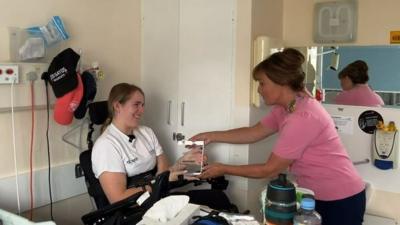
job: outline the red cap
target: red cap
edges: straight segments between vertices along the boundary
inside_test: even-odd
[[[57,98],[55,103],[54,110],[54,119],[58,124],[63,125],[68,125],[72,123],[73,118],[73,114],[77,107],[78,107],[83,96],[83,84],[80,75],[76,74],[78,81],[78,86],[73,90],[69,92],[61,97]]]

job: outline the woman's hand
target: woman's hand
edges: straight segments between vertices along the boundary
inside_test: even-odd
[[[198,178],[203,179],[213,178],[221,176],[225,174],[225,165],[220,163],[214,163],[208,165],[203,168],[203,172],[198,176]]]
[[[187,171],[183,170],[178,170],[180,171],[170,171],[169,178],[170,183],[172,181],[176,181],[178,180],[180,175],[184,175]]]
[[[212,135],[213,137],[212,133],[214,132],[204,132],[206,133],[201,133],[197,134],[189,139],[191,141],[204,141],[205,146],[206,145],[213,142],[214,141]]]
[[[150,193],[152,192],[152,187],[150,185],[146,185],[141,189],[145,189],[143,190],[144,192],[147,191]]]

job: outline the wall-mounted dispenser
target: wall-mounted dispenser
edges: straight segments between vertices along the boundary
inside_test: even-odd
[[[373,141],[372,146],[372,151],[373,163],[377,168],[382,169],[396,169],[398,166],[398,162],[399,142],[398,131],[396,127],[394,122],[390,122],[386,126],[382,121],[378,121],[377,128],[374,133],[372,137]]]
[[[340,55],[338,52],[338,47],[336,46],[331,46],[329,50],[325,50],[323,47],[323,52],[318,53],[317,55],[320,56],[328,54],[331,54],[330,62],[329,66],[329,70],[330,69],[334,71],[337,71],[339,67],[339,63]]]
[[[269,56],[272,52],[273,48],[277,49],[278,48],[282,47],[282,42],[276,39],[270,37],[264,36],[259,36],[254,40],[254,44],[253,46],[254,50],[253,59],[253,68]],[[258,82],[254,80],[252,80],[251,85],[251,104],[256,107],[260,107],[260,97],[258,91],[257,92],[258,86]]]

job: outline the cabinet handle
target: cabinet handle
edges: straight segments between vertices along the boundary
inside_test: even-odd
[[[185,109],[185,102],[182,102],[181,105],[181,126],[184,126],[184,121],[185,115],[184,117]]]
[[[172,102],[170,99],[168,102],[168,108],[167,123],[169,125],[171,125],[171,108]]]
[[[179,141],[181,141],[185,139],[185,136],[181,133],[177,133],[173,132],[173,140],[176,141],[174,140]]]

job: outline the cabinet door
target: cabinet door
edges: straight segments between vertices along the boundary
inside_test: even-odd
[[[199,132],[211,130],[228,129],[231,121],[231,112],[233,96],[233,75],[235,12],[236,0],[142,0],[143,25],[142,48],[142,85],[146,94],[146,104],[145,123],[153,129],[172,163],[182,153],[176,142],[172,140],[173,133],[181,133],[185,135],[186,139]],[[216,151],[208,151],[210,159],[226,162],[229,156],[227,146],[220,145]],[[215,144],[206,148],[215,148]]]
[[[173,157],[167,152],[176,147],[176,143],[172,139],[172,133],[176,131],[177,125],[178,68],[178,37],[179,15],[179,0],[142,0],[142,63],[142,86],[146,95],[145,118],[144,123],[153,129],[168,156]]]
[[[232,111],[234,87],[233,84],[234,77],[233,72],[235,20],[234,21],[236,0],[181,0],[180,5],[179,50],[179,119],[178,130],[188,138],[197,133],[205,131],[226,129],[230,128]],[[206,147],[209,157],[213,160],[227,162],[229,156],[228,145],[210,145]],[[208,148],[217,148],[215,151]]]

